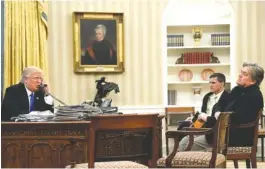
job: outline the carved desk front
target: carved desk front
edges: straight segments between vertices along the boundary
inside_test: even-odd
[[[72,121],[70,122],[2,122],[1,126],[2,128],[1,148],[2,161],[1,167],[4,168],[64,168],[65,166],[70,164],[73,159],[78,163],[87,162],[87,148],[90,125],[90,121]],[[72,146],[71,141],[76,141],[75,147]],[[72,157],[76,157],[75,154],[80,158],[76,159]]]
[[[2,158],[2,168],[63,168],[68,165],[73,161],[80,163],[87,162],[88,157],[87,154],[88,152],[89,132],[91,128],[90,121],[71,121],[67,122],[2,122],[1,126],[2,128],[1,148]],[[158,116],[157,131],[159,151],[159,157],[162,157],[162,120],[164,116]],[[128,145],[123,149],[128,149],[133,145]],[[75,143],[75,147],[72,147],[73,140]],[[95,153],[100,154],[100,151]],[[113,124],[111,123],[107,125]]]

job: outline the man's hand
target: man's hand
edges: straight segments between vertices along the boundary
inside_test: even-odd
[[[187,121],[191,121],[193,117],[188,117],[184,120]]]
[[[216,119],[217,120],[221,112],[217,111],[219,112],[215,112],[214,116]]]
[[[49,95],[47,96],[45,96],[44,99],[45,103],[49,105],[53,105],[53,98]]]
[[[206,122],[207,120],[208,115],[207,115],[204,113],[200,113],[198,117],[198,119],[203,121]]]

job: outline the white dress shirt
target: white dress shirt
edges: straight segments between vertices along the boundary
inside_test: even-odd
[[[27,94],[28,98],[29,108],[30,110],[30,102],[31,94],[34,92],[32,92],[29,90],[28,90],[26,86],[25,87]]]
[[[53,105],[53,98],[49,95],[48,95],[44,97],[44,100],[46,104]],[[32,92],[28,89],[27,89],[26,85],[25,88],[28,96],[29,106],[30,108],[30,100],[31,96],[30,95],[35,92]]]
[[[206,114],[209,116],[211,116],[212,111],[213,107],[219,100],[224,91],[224,90],[222,91],[217,94],[214,93],[211,95],[210,96],[207,103]]]

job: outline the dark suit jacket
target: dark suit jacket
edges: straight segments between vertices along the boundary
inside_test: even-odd
[[[81,56],[81,64],[86,65],[116,65],[117,63],[117,53],[113,46],[108,40],[105,39],[99,42],[95,40],[95,42],[94,40],[91,47],[90,45],[86,51],[84,56]]]
[[[9,121],[11,117],[14,117],[19,115],[20,114],[25,114],[29,113],[29,102],[27,93],[25,87],[23,83],[18,83],[18,84],[11,86],[6,89],[5,95],[3,101],[2,100],[1,117],[2,121]],[[46,104],[44,100],[44,93],[40,91],[34,93],[34,106],[36,111],[42,111],[49,110],[53,112],[53,106],[51,105]]]
[[[253,121],[257,118],[259,110],[262,109],[264,105],[263,98],[262,94],[259,87],[255,85],[244,88],[237,86],[233,88],[228,97],[228,103],[224,111],[231,111],[233,112],[231,116],[231,123],[232,125],[236,125],[246,123]],[[252,128],[244,129],[246,128],[242,129],[230,129],[229,141],[229,145],[232,146],[253,146],[254,128]]]
[[[216,118],[214,116],[217,111],[223,112],[225,107],[227,103],[228,92],[226,91],[224,91],[220,97],[220,98],[217,103],[213,106],[211,116],[209,116],[207,117],[207,121],[204,125],[203,127],[206,128],[211,128],[215,125],[216,121]],[[206,112],[207,107],[207,103],[209,99],[209,97],[214,93],[210,92],[206,94],[203,99],[203,103],[201,108],[201,112]],[[211,135],[206,135],[206,139],[209,144],[213,143],[212,142],[213,136],[213,134],[209,134]]]

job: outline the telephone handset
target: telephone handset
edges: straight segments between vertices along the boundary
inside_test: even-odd
[[[39,91],[43,92],[45,95],[49,95],[49,93],[46,93],[44,89],[46,86],[47,88],[47,84],[41,83],[39,86]]]

